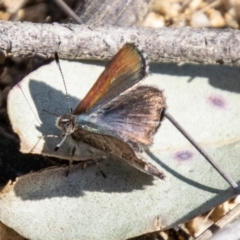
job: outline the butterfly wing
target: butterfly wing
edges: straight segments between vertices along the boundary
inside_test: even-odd
[[[126,143],[117,138],[113,137],[109,135],[99,134],[88,131],[83,131],[79,130],[81,131],[76,131],[72,134],[72,138],[77,142],[80,141],[85,143],[95,148],[114,156],[119,158],[123,160],[134,167],[146,173],[151,175],[156,176],[161,179],[163,179],[166,177],[163,171],[162,171],[156,167],[152,164],[146,161],[141,155],[137,153]]]
[[[166,106],[164,97],[161,91],[157,88],[145,86],[138,86],[138,87],[117,97],[98,111],[91,114],[90,115],[86,114],[78,116],[78,123],[91,131],[95,131],[101,134],[107,134],[116,137],[129,144],[133,148],[137,150],[139,144],[142,145],[149,145],[153,142],[153,137],[161,123]]]
[[[123,92],[131,87],[137,83],[146,76],[148,68],[144,55],[141,51],[137,49],[134,45],[130,44],[125,44],[118,52],[108,64],[105,69],[91,89],[82,101],[78,105],[75,110],[73,114],[77,115],[88,112],[89,114],[97,110]]]
[[[165,99],[162,93],[159,89],[151,87],[144,86],[140,86],[130,92],[118,97],[102,110],[102,118],[99,118],[99,124],[106,129],[110,131],[116,132],[123,140],[130,143],[131,142],[136,144],[149,145],[152,143],[154,135],[159,127],[161,123],[166,105],[165,104]]]

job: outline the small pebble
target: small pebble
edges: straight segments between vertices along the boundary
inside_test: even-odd
[[[191,16],[191,26],[194,27],[209,27],[210,25],[210,21],[206,14],[200,11],[196,12]]]
[[[197,11],[195,10],[199,9],[200,5],[202,2],[202,0],[192,0],[194,1],[190,1],[190,3],[188,9],[192,12]]]
[[[227,26],[233,28],[238,29],[239,27],[239,25],[235,18],[228,12],[224,15],[224,18]]]
[[[145,27],[160,28],[165,26],[165,22],[164,17],[156,13],[152,12],[148,14],[144,21],[143,26]]]
[[[161,1],[155,0],[152,5],[151,7],[152,11],[158,13],[162,15],[164,15],[168,14],[170,7],[171,6],[170,1]]]
[[[27,0],[5,0],[1,1],[2,3],[6,8],[8,13],[12,14],[15,13],[22,7],[30,1]]]
[[[222,15],[221,12],[214,9],[209,9],[207,12],[209,16],[210,20],[210,26],[213,27],[218,27],[216,28],[224,27],[225,25],[225,20]]]
[[[179,17],[181,9],[181,8],[180,4],[176,3],[172,3],[168,12],[167,15],[168,18],[172,18]]]
[[[0,20],[9,20],[10,18],[10,14],[7,12],[0,11]]]

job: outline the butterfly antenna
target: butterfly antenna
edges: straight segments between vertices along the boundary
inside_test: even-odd
[[[65,89],[67,101],[69,109],[69,113],[71,114],[72,113],[72,109],[71,109],[69,96],[67,90],[66,84],[63,74],[60,63],[59,58],[57,52],[55,52],[54,57],[55,55],[55,60],[60,71],[63,81]]]

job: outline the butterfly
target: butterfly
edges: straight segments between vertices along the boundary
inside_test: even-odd
[[[140,154],[146,147],[152,144],[154,136],[158,129],[164,116],[164,111],[166,107],[165,99],[161,90],[157,88],[149,86],[139,86],[139,82],[148,75],[148,71],[149,67],[144,53],[133,44],[127,43],[120,49],[108,64],[98,79],[84,98],[77,106],[73,112],[59,116],[56,121],[56,126],[63,131],[64,137],[63,141],[56,146],[55,150],[58,150],[65,138],[70,137],[75,146],[72,149],[72,157],[81,143],[87,144],[110,155],[117,157],[123,160],[134,167],[146,173],[157,177],[161,179],[165,179],[165,174],[155,166],[144,159]]]

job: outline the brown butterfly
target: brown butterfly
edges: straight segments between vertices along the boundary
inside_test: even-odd
[[[156,167],[138,155],[145,147],[152,144],[154,135],[159,127],[164,115],[164,111],[166,107],[165,100],[162,91],[156,88],[148,86],[138,86],[138,84],[148,73],[148,65],[144,54],[137,47],[132,44],[125,44],[118,52],[108,64],[103,72],[83,100],[78,105],[73,113],[69,113],[58,117],[56,124],[64,133],[64,140],[56,146],[55,151],[59,148],[68,135],[71,137],[75,144],[72,150],[72,156],[81,142],[89,145],[104,152],[119,158],[138,169],[144,172],[159,177],[161,180],[165,178],[164,173]]]

